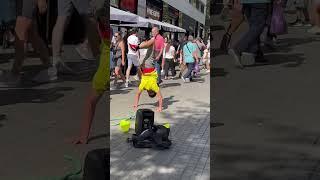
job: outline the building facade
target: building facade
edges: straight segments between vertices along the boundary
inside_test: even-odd
[[[203,37],[204,35],[204,29],[206,14],[207,0],[162,0],[170,7],[174,7],[178,12],[179,10],[179,26],[187,30],[187,33],[196,37]],[[169,11],[164,11],[168,13],[172,12],[171,11],[170,8]]]
[[[116,7],[122,10],[128,11],[138,15],[142,17],[154,19],[160,21],[166,22],[186,29],[188,35],[192,35],[196,37],[204,37],[205,32],[204,28],[206,19],[207,0],[110,0],[111,6]],[[178,35],[175,33],[168,34],[172,38],[177,39]],[[179,36],[182,36],[181,33]]]

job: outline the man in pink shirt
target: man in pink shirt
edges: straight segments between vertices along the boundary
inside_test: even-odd
[[[162,57],[164,46],[164,38],[159,34],[159,30],[158,27],[153,27],[152,30],[152,35],[155,39],[154,56],[155,54],[155,67],[157,71],[158,77],[157,83],[160,84],[162,82],[161,77],[161,71]]]

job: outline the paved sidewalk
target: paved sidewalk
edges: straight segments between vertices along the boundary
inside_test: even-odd
[[[214,89],[213,103],[216,127],[211,128],[211,156],[214,160],[211,168],[214,173],[214,179],[229,180],[315,180],[319,179],[319,120],[319,96],[320,86],[319,71],[320,63],[319,58],[320,36],[311,35],[306,32],[307,28],[289,28],[289,34],[280,37],[278,48],[265,54],[270,63],[256,65],[240,70],[234,68],[234,61],[227,55],[219,54],[213,59],[214,65]],[[216,49],[220,44],[223,31],[216,31],[213,45]],[[245,27],[234,35],[233,43],[239,38]]]
[[[60,82],[56,83],[40,85],[30,84],[24,87],[18,88],[0,88],[0,157],[0,180],[28,180],[32,178],[44,179],[44,177],[60,177],[71,171],[73,167],[71,162],[65,159],[63,155],[69,155],[82,164],[85,156],[88,151],[99,148],[105,148],[107,139],[106,110],[106,103],[105,98],[98,104],[95,118],[93,124],[89,144],[76,146],[66,143],[65,140],[78,134],[80,130],[80,125],[83,115],[83,110],[86,96],[91,85],[91,76],[95,70],[91,63],[80,60],[72,46],[65,46],[65,54],[68,64],[82,73],[78,77],[64,75]],[[11,51],[7,51],[0,55],[0,69],[8,70],[11,66],[13,56]],[[24,70],[33,74],[41,63],[39,59],[35,58],[28,58],[25,64]]]
[[[169,122],[171,127],[170,138],[173,144],[170,149],[166,150],[140,149],[133,148],[132,144],[127,143],[126,140],[134,131],[134,122],[131,123],[131,131],[127,134],[123,133],[119,130],[119,126],[111,126],[111,155],[110,157],[111,167],[110,171],[111,179],[126,179],[130,180],[139,179],[202,179],[209,179],[209,164],[210,160],[209,153],[209,136],[210,102],[210,79],[209,75],[202,72],[202,76],[197,82],[184,84],[181,79],[175,80],[168,80],[161,84],[161,89],[164,99],[164,109],[162,113],[155,113],[155,123],[158,124]],[[128,116],[129,112],[132,110],[136,88],[134,87],[111,91],[111,119]],[[156,99],[150,99],[145,92],[141,95],[140,108],[150,108],[155,111],[155,103]]]

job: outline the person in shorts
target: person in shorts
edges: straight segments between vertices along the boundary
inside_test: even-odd
[[[71,17],[75,9],[84,20],[86,33],[88,40],[89,46],[90,44],[91,49],[90,49],[95,59],[98,59],[99,55],[99,49],[100,39],[96,27],[96,21],[94,17],[94,12],[100,7],[104,6],[104,1],[99,0],[99,2],[95,2],[95,4],[89,2],[93,1],[91,0],[58,0],[58,15],[55,26],[54,26],[52,34],[52,46],[53,64],[58,67],[60,71],[67,72],[72,74],[76,74],[72,69],[67,66],[61,56],[62,52],[62,48],[65,30],[69,23]]]
[[[139,39],[137,36],[137,31],[139,31],[135,28],[133,28],[131,32],[131,34],[127,39],[128,52],[127,54],[128,66],[126,72],[126,80],[125,87],[129,87],[130,80],[129,82],[130,74],[131,70],[134,65],[136,69],[139,69],[139,61],[138,56],[139,58],[139,52],[137,48],[140,42],[139,43]]]
[[[40,83],[49,82],[57,80],[57,74],[56,70],[52,65],[50,61],[49,49],[43,40],[40,36],[38,30],[37,15],[46,13],[47,9],[47,4],[46,0],[23,0],[22,3],[22,7],[19,11],[15,27],[16,38],[15,47],[15,59],[12,67],[10,73],[5,73],[1,79],[4,81],[4,85],[11,87],[15,87],[21,85],[21,74],[23,63],[25,59],[26,53],[26,44],[30,41],[35,49],[40,54],[40,58],[43,64],[44,70],[40,71],[32,80],[35,82]]]

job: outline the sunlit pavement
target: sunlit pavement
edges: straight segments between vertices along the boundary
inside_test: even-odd
[[[319,179],[319,124],[319,101],[320,81],[319,71],[320,63],[319,58],[320,36],[311,35],[306,32],[307,28],[289,28],[289,35],[279,36],[279,43],[276,51],[270,51],[265,54],[270,63],[258,65],[241,70],[234,68],[234,61],[227,55],[218,54],[213,59],[215,69],[213,71],[213,92],[212,101],[214,120],[210,133],[211,147],[211,156],[214,160],[210,170],[214,173],[214,179],[225,180],[246,180],[250,179],[261,180],[269,179],[276,180],[300,180],[304,179],[313,180]],[[214,31],[214,47],[217,48],[220,44],[223,31]],[[239,38],[245,27],[244,25],[235,36],[234,42]]]
[[[133,148],[132,144],[126,142],[126,140],[134,131],[134,121],[131,122],[131,129],[128,134],[121,132],[119,126],[114,124],[120,121],[111,121],[111,155],[110,157],[111,167],[110,171],[111,179],[209,179],[209,164],[210,160],[209,153],[209,130],[210,108],[210,76],[203,71],[200,78],[196,79],[196,82],[188,83],[183,83],[182,79],[172,80],[164,80],[160,87],[162,93],[164,98],[164,110],[160,113],[155,113],[155,124],[170,123],[171,129],[170,138],[173,144],[170,149],[166,150],[142,149],[137,149]],[[111,120],[128,117],[133,109],[134,97],[138,87],[130,87],[111,91]],[[149,108],[155,111],[157,99],[150,99],[145,91],[141,96],[141,99],[139,108]]]
[[[0,167],[0,179],[8,180],[15,179],[45,179],[45,177],[61,177],[66,174],[72,172],[74,167],[73,163],[79,160],[82,165],[86,153],[90,150],[100,148],[105,148],[107,140],[107,128],[106,117],[107,112],[106,97],[98,105],[88,145],[79,145],[75,146],[65,142],[79,133],[80,129],[80,125],[83,115],[84,105],[86,96],[91,85],[91,76],[94,72],[94,66],[90,63],[80,60],[73,47],[66,46],[64,54],[70,66],[81,72],[79,76],[69,76],[65,75],[60,78],[60,82],[50,84],[26,86],[19,88],[0,88],[0,116],[5,115],[5,119],[0,119],[0,152],[1,156]],[[39,59],[31,58],[27,58],[25,70],[32,73],[37,68],[40,63]],[[0,69],[8,70],[12,61],[12,57],[10,50],[7,55],[0,58]],[[68,155],[73,157],[74,162],[70,162],[63,156]]]

